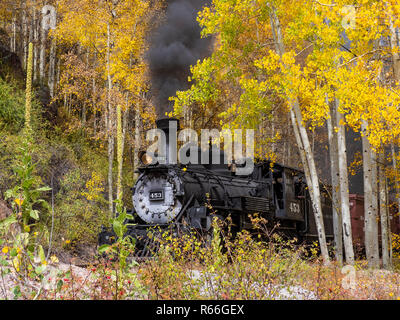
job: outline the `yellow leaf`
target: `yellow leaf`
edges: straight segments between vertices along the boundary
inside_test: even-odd
[[[16,200],[15,198],[15,203],[19,206],[21,206],[23,204],[24,200],[22,199],[17,198]]]
[[[55,264],[59,262],[58,258],[54,255],[52,257],[51,255],[51,259],[50,257],[52,263],[56,263]]]
[[[18,257],[15,257],[13,260],[13,265],[17,271],[20,271],[20,267],[19,269],[20,263]]]

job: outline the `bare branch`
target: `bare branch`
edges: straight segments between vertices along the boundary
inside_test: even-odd
[[[313,1],[322,6],[332,7],[334,7],[338,4],[328,4],[320,3],[319,1],[315,0]]]

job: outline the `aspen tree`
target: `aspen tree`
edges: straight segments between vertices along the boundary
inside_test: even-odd
[[[36,10],[35,6],[33,6],[32,9],[33,12],[32,17],[33,15],[32,22],[33,33],[34,49],[34,57],[33,68],[34,68],[33,72],[34,76],[34,80],[36,81],[38,77],[38,41],[39,29],[37,21]]]
[[[392,62],[394,75],[394,79],[399,85],[400,83],[400,54],[398,44],[400,40],[398,37],[398,32],[396,32],[396,27],[394,24],[393,20],[397,18],[393,17],[390,17],[389,19],[390,41],[392,57]],[[398,21],[399,17],[397,17]]]
[[[320,187],[313,154],[311,148],[308,135],[303,123],[302,116],[297,97],[292,97],[289,101],[292,124],[296,133],[296,139],[299,147],[299,151],[302,156],[302,160],[305,170],[307,183],[310,193],[312,204],[315,221],[317,228],[319,243],[321,250],[321,254],[325,263],[328,264],[330,260],[326,242],[325,232],[322,211]],[[280,23],[278,18],[274,9],[272,9],[271,16],[271,23],[274,31],[273,35],[277,51],[281,58],[284,55],[285,51]]]
[[[23,54],[23,58],[22,60],[23,64],[23,68],[25,68],[26,70],[27,64],[27,54],[28,50],[27,49],[28,27],[27,17],[26,6],[26,2],[24,2],[22,6],[22,23],[21,21],[23,31],[22,38]]]
[[[55,85],[56,67],[56,52],[57,48],[56,39],[53,37],[51,41],[51,44],[49,58],[49,63],[48,80],[48,84],[51,98],[55,97],[54,96]]]
[[[341,209],[340,192],[339,175],[338,152],[338,139],[336,130],[335,130],[337,122],[336,121],[336,108],[331,106],[330,111],[331,117],[327,119],[328,139],[329,144],[330,162],[331,175],[332,189],[332,204],[333,224],[335,240],[335,253],[336,259],[341,265],[343,262],[343,245],[342,220]],[[329,101],[326,102],[329,104]]]
[[[388,269],[391,265],[390,261],[389,248],[389,241],[390,223],[388,215],[387,200],[387,191],[385,169],[385,155],[383,149],[379,154],[379,207],[380,217],[381,235],[382,257],[382,264],[383,268]]]
[[[16,36],[17,38],[16,29],[16,18],[17,17],[13,16],[12,21],[12,35],[10,39],[11,43],[10,45],[11,49],[11,52],[15,53],[16,51]],[[13,13],[15,14],[14,10]]]
[[[339,103],[338,99],[335,99],[335,106],[338,130],[337,134],[338,146],[338,154],[337,152],[338,161],[340,193],[340,204],[342,220],[343,235],[346,258],[346,262],[349,264],[354,264],[354,253],[352,237],[351,218],[350,214],[349,197],[348,171],[347,166],[346,142],[345,139],[345,129],[343,123],[344,119],[343,115],[339,110]]]
[[[368,261],[369,267],[374,268],[379,267],[379,248],[377,228],[377,214],[375,206],[373,194],[374,190],[374,180],[373,175],[377,174],[373,168],[375,160],[373,156],[373,151],[367,137],[367,131],[368,123],[363,119],[362,126],[363,161],[364,187],[364,215],[365,237],[365,248]]]
[[[45,19],[44,15],[47,14],[47,9],[43,7],[42,11],[42,15],[40,21],[40,27],[41,25],[40,32],[40,43],[39,64],[39,79],[42,84],[44,80],[45,70],[45,62],[46,42],[46,34],[47,22]]]
[[[141,143],[141,139],[140,128],[141,124],[140,111],[140,105],[139,105],[135,108],[134,113],[135,120],[134,135],[134,179],[137,180],[138,176],[138,172],[137,174],[136,169],[138,169],[139,165],[139,160],[138,153],[140,149]]]
[[[54,35],[59,43],[78,43],[82,49],[94,51],[97,69],[104,80],[103,111],[102,111],[104,127],[103,137],[105,138],[107,146],[108,168],[107,182],[108,188],[107,193],[110,215],[114,214],[113,203],[114,198],[113,189],[113,168],[114,154],[119,150],[114,150],[117,121],[116,111],[117,105],[134,105],[139,99],[139,93],[147,87],[147,80],[145,76],[146,68],[143,58],[147,46],[146,39],[147,32],[150,28],[150,21],[153,11],[159,7],[159,1],[155,2],[153,7],[149,8],[149,2],[141,0],[130,0],[107,2],[96,2],[85,0],[60,0],[57,4],[57,11],[61,17]],[[91,94],[101,96],[101,89],[96,88],[96,84],[93,80]],[[96,118],[99,110],[93,105],[96,130],[98,126]],[[129,102],[122,101],[124,92],[129,92]],[[126,112],[124,112],[123,128],[126,128]]]

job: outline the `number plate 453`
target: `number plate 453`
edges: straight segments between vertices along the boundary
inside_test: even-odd
[[[162,190],[158,191],[151,191],[149,195],[149,199],[152,200],[164,200],[164,195]]]
[[[300,204],[295,202],[290,202],[289,207],[289,211],[293,214],[300,214]]]

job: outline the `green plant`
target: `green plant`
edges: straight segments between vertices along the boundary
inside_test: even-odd
[[[13,271],[22,279],[30,278],[31,279],[42,278],[47,263],[43,247],[40,243],[40,239],[46,238],[47,233],[47,229],[41,218],[44,211],[49,209],[49,205],[45,200],[40,197],[42,193],[51,190],[47,187],[38,187],[38,182],[33,173],[35,168],[30,154],[32,143],[29,136],[24,134],[22,138],[19,158],[17,160],[17,165],[14,169],[19,182],[16,186],[5,193],[5,199],[13,199],[13,212],[11,215],[0,222],[0,229],[2,233],[2,240],[0,244],[3,245],[2,252],[7,256],[0,259],[1,269],[2,276]],[[16,286],[14,291],[16,299],[22,295],[20,286]],[[9,232],[11,226],[18,226],[13,233]]]
[[[99,253],[101,254],[105,253],[109,254],[113,254],[117,256],[119,261],[119,266],[121,274],[126,271],[127,263],[127,259],[129,255],[134,253],[135,245],[135,239],[127,234],[128,227],[133,224],[125,222],[133,219],[132,215],[127,213],[125,208],[124,208],[121,200],[115,200],[116,206],[117,216],[109,221],[116,236],[116,241],[111,245],[105,244],[99,247]]]
[[[15,86],[11,84],[6,82],[0,78],[0,126],[6,127],[8,129],[12,129],[13,131],[17,131],[23,127],[24,121],[24,97],[22,90],[18,90]]]
[[[40,197],[42,192],[46,192],[52,189],[46,186],[42,187],[37,187],[38,182],[33,173],[36,165],[32,162],[32,158],[30,151],[32,144],[29,138],[25,136],[22,139],[21,155],[17,165],[14,170],[20,183],[13,188],[6,191],[5,196],[6,199],[14,199],[13,204],[14,214],[8,218],[8,224],[12,221],[20,223],[21,229],[29,233],[33,227],[37,226],[40,220],[40,212],[38,208],[49,210],[49,203]]]

